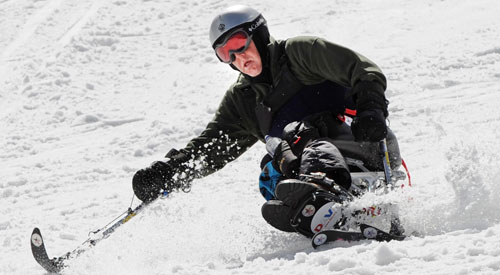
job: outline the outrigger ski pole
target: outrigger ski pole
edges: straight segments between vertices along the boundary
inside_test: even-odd
[[[380,150],[382,154],[382,161],[384,168],[384,172],[386,183],[386,189],[388,185],[391,191],[394,189],[394,185],[392,183],[392,172],[390,162],[389,155],[387,147],[387,142],[385,138],[379,142]]]
[[[31,247],[32,253],[35,259],[47,272],[58,273],[66,267],[65,263],[68,259],[73,258],[81,254],[97,244],[100,241],[108,237],[119,227],[141,212],[149,203],[142,202],[135,209],[130,208],[106,226],[91,233],[95,233],[74,250],[58,258],[49,259],[40,230],[36,227],[31,234]],[[167,197],[169,193],[164,193],[161,197]],[[111,225],[116,219],[120,219],[117,221]]]

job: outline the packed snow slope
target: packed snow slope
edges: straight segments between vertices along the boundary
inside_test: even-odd
[[[296,234],[278,232],[261,219],[260,208],[264,201],[257,187],[258,165],[265,148],[260,143],[216,174],[194,182],[191,193],[175,193],[170,198],[158,201],[94,248],[71,262],[64,274],[496,274],[500,271],[499,149],[500,145],[500,4],[497,0],[454,1],[339,0],[335,1],[249,1],[248,4],[261,11],[268,21],[271,34],[279,39],[300,35],[317,35],[360,52],[377,63],[388,77],[387,96],[390,100],[390,125],[398,136],[402,153],[411,171],[413,186],[379,198],[367,197],[365,203],[388,200],[399,203],[402,219],[408,231],[417,231],[424,235],[400,242],[380,243],[368,241],[332,244],[314,251],[309,240]],[[223,94],[238,74],[217,60],[208,42],[208,27],[215,13],[237,1],[202,0],[184,1],[80,0],[0,0],[0,274],[44,274],[32,257],[28,240],[34,226],[42,230],[50,258],[60,256],[76,247],[86,239],[89,232],[102,227],[129,207],[132,196],[131,179],[135,171],[161,159],[170,148],[179,148],[202,131],[213,115]]]

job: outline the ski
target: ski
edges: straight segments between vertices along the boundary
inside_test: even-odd
[[[118,227],[127,222],[141,211],[142,211],[147,204],[143,202],[134,209],[129,209],[122,215],[126,215],[104,230],[97,230],[94,235],[88,239],[73,251],[69,252],[58,258],[54,258],[50,259],[48,256],[41,232],[39,228],[34,228],[34,229],[31,235],[31,247],[32,253],[36,261],[48,272],[53,273],[57,273],[63,270],[66,266],[66,260],[76,257],[90,248],[94,246],[100,241],[110,236]]]
[[[385,232],[374,227],[365,224],[361,224],[360,227],[361,232],[357,232],[338,230],[333,229],[329,230],[325,230],[317,233],[312,237],[312,244],[313,248],[317,248],[317,247],[330,242],[342,240],[343,241],[359,241],[368,239],[372,240],[381,241],[402,240],[407,236],[401,235],[396,235]]]
[[[38,228],[34,228],[34,229],[31,235],[31,248],[33,255],[35,259],[47,272],[56,273],[62,270],[63,265],[62,263],[63,259],[59,258],[49,259],[41,233]]]

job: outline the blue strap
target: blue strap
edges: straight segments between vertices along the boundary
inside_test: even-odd
[[[272,161],[269,161],[264,167],[259,177],[259,188],[261,193],[267,201],[268,200],[274,199],[274,193],[276,186],[281,178],[282,174],[275,169],[272,165]]]

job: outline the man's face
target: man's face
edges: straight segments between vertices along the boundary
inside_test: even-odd
[[[232,63],[239,71],[249,76],[254,77],[259,76],[262,71],[262,62],[258,51],[253,40],[252,40],[247,50],[243,52],[239,53],[235,53],[235,59]]]

